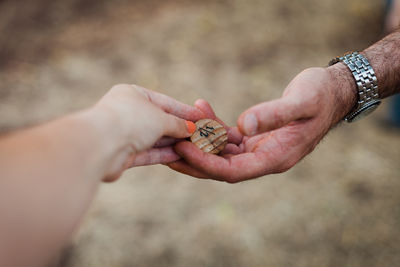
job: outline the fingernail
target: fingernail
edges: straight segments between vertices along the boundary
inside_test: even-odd
[[[255,115],[251,113],[245,116],[243,124],[244,128],[245,131],[247,135],[254,135],[257,133],[258,125],[258,121]]]
[[[194,123],[190,121],[185,121],[187,126],[187,129],[190,134],[193,134],[196,130],[197,127],[196,127],[195,123]]]

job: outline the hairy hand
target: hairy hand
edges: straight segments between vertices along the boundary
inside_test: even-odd
[[[339,64],[328,69],[314,68],[303,71],[291,82],[284,92],[282,98],[254,106],[242,113],[238,120],[238,128],[231,128],[227,127],[229,135],[228,144],[225,150],[218,156],[205,153],[189,142],[180,142],[175,147],[176,152],[185,159],[167,165],[173,169],[200,178],[209,178],[234,183],[268,174],[284,172],[288,170],[314,149],[324,135],[348,113],[354,104],[355,98],[351,82],[351,74],[346,71],[345,66]],[[199,101],[195,105],[211,118],[216,119],[210,106],[204,101]],[[244,136],[240,135],[239,130]]]

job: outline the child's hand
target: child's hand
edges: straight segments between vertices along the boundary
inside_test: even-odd
[[[195,131],[195,125],[190,121],[197,121],[205,116],[199,109],[179,102],[172,98],[162,94],[151,91],[135,85],[116,85],[95,105],[94,109],[96,112],[101,113],[113,122],[113,137],[110,142],[118,142],[118,150],[112,161],[112,165],[105,181],[111,181],[119,177],[125,169],[135,166],[174,162],[180,158],[174,151],[172,146],[177,140],[188,137]]]

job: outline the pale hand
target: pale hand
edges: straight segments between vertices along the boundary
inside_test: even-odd
[[[119,146],[114,156],[105,181],[113,181],[119,177],[123,171],[130,167],[172,162],[181,158],[174,151],[172,147],[176,142],[191,135],[188,131],[186,121],[195,121],[204,118],[204,114],[199,109],[179,102],[171,97],[134,85],[129,85],[124,84],[115,86],[93,107],[93,111],[98,114],[103,114],[102,121],[106,118],[113,122],[114,130],[114,138],[110,138],[110,142],[118,142]]]

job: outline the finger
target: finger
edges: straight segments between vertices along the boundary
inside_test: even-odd
[[[236,144],[240,144],[243,138],[243,136],[239,130],[235,127],[231,127],[227,126],[224,122],[217,117],[216,116],[214,111],[210,104],[205,100],[201,99],[197,99],[195,103],[195,107],[196,107],[204,113],[207,117],[208,118],[215,120],[221,124],[227,130],[228,138],[228,142]]]
[[[189,165],[183,160],[180,160],[170,163],[167,164],[168,167],[178,172],[191,176],[202,179],[210,179],[210,177],[206,174],[194,168]]]
[[[238,126],[240,131],[244,134],[250,136],[280,128],[295,120],[308,118],[313,115],[299,102],[290,97],[284,97],[273,101],[265,102],[252,107],[241,114],[238,120]]]
[[[195,101],[195,107],[202,111],[206,117],[206,118],[215,119],[216,119],[216,116],[214,111],[210,104],[205,100],[203,99],[199,99]]]
[[[163,136],[166,136],[176,138],[186,138],[191,136],[196,130],[196,126],[193,122],[182,119],[170,114],[166,113],[164,113],[164,118],[162,119],[163,127]]]
[[[221,124],[227,130],[230,128],[221,120],[216,116],[214,111],[210,104],[206,100],[202,99],[198,99],[195,103],[195,107],[196,107],[204,113],[207,117],[207,118],[215,120]]]
[[[197,108],[180,102],[169,96],[153,91],[147,89],[139,86],[133,85],[137,88],[145,92],[150,102],[156,105],[166,112],[174,115],[178,117],[186,120],[195,121],[205,118],[205,115]]]
[[[224,157],[226,159],[230,159],[236,155],[238,154],[223,154],[222,157]]]
[[[197,148],[196,146],[189,142],[180,142],[174,147],[176,152],[191,166],[197,170],[208,175],[214,179],[221,180],[231,183],[234,183],[268,174],[268,169],[267,167],[268,163],[263,157],[263,153],[245,153],[226,158],[221,157],[211,154],[205,153]]]
[[[178,142],[181,141],[183,141],[183,139],[179,139],[165,136],[161,138],[154,144],[153,148],[160,148],[173,145]]]
[[[231,143],[238,145],[241,143],[242,143],[243,137],[242,133],[241,133],[237,127],[232,127],[227,130],[228,140],[228,142]]]
[[[193,144],[189,142],[183,141],[184,142],[177,143],[174,148],[176,152],[186,160],[190,165],[196,169],[201,171],[207,174],[207,175],[220,176],[221,173],[218,173],[218,175],[214,175],[217,173],[210,173],[208,168],[214,169],[218,166],[225,169],[226,164],[226,159],[215,155],[206,153],[202,151]],[[228,170],[224,170],[225,174]]]
[[[222,150],[221,155],[225,156],[227,154],[239,154],[243,152],[241,148],[234,144],[227,144],[225,148]]]
[[[143,166],[159,164],[168,164],[168,163],[176,161],[180,159],[180,156],[176,153],[172,147],[166,147],[162,148],[155,148],[147,150],[137,154],[132,160],[132,161],[128,167],[130,168],[132,167]]]

